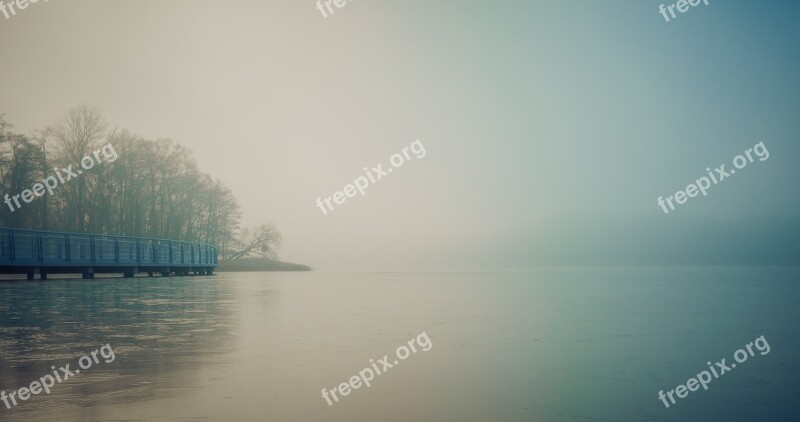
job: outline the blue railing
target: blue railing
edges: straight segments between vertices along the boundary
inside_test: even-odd
[[[124,266],[217,267],[217,248],[212,245],[171,240],[136,237],[83,234],[0,228],[0,266]]]

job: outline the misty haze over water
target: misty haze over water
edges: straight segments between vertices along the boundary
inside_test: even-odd
[[[296,1],[123,0],[0,1],[0,421],[246,421],[784,421],[797,419],[800,275],[800,118],[800,2],[692,0],[647,1],[505,0],[497,2],[318,0]]]

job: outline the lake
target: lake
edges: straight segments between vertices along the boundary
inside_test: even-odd
[[[74,373],[80,358],[108,344],[113,353],[87,358],[90,367],[33,396],[8,409],[0,401],[0,420],[15,421],[674,421],[704,420],[739,421],[795,419],[800,410],[797,387],[800,308],[800,268],[723,268],[683,268],[557,269],[460,271],[219,273],[211,277],[190,277],[0,282],[0,390],[9,394],[69,364]],[[723,358],[734,364],[734,352],[763,335],[770,353],[755,353],[723,375],[666,408],[657,395],[660,390],[670,391]],[[374,376],[369,387],[363,385],[328,403],[320,392],[335,389],[369,367],[375,372],[385,355],[392,368]],[[396,350],[404,345],[406,359],[397,359]]]

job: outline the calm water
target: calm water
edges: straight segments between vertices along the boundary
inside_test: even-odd
[[[796,326],[800,319],[800,269],[742,268],[703,268],[699,269],[605,269],[463,272],[305,273],[231,273],[209,277],[117,279],[34,282],[0,282],[0,390],[14,391],[70,362],[73,372],[79,357],[108,343],[114,348],[114,362],[101,362],[52,388],[52,394],[34,396],[9,410],[0,402],[1,421],[654,421],[793,421],[800,410],[797,381],[800,340]],[[771,349],[768,355],[756,355],[668,409],[657,398],[659,389],[672,389],[724,357],[730,365],[734,351],[764,334]],[[419,351],[330,407],[321,396],[321,388],[333,388],[388,353],[394,359],[394,349],[425,331],[434,345],[428,352]]]

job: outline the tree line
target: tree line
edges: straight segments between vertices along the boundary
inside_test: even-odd
[[[15,133],[11,124],[0,113],[0,188],[3,194],[15,195],[55,174],[54,168],[80,168],[80,160],[106,144],[111,144],[119,157],[113,162],[95,166],[70,182],[59,185],[51,195],[46,193],[15,211],[0,202],[0,227],[149,237],[208,243],[217,246],[222,259],[238,259],[256,256],[276,257],[275,250],[280,246],[281,236],[270,222],[253,228],[240,228],[241,211],[235,196],[225,184],[200,171],[190,150],[168,139],[147,140],[124,129],[111,128],[99,109],[82,105],[70,110],[57,122],[30,135]]]

